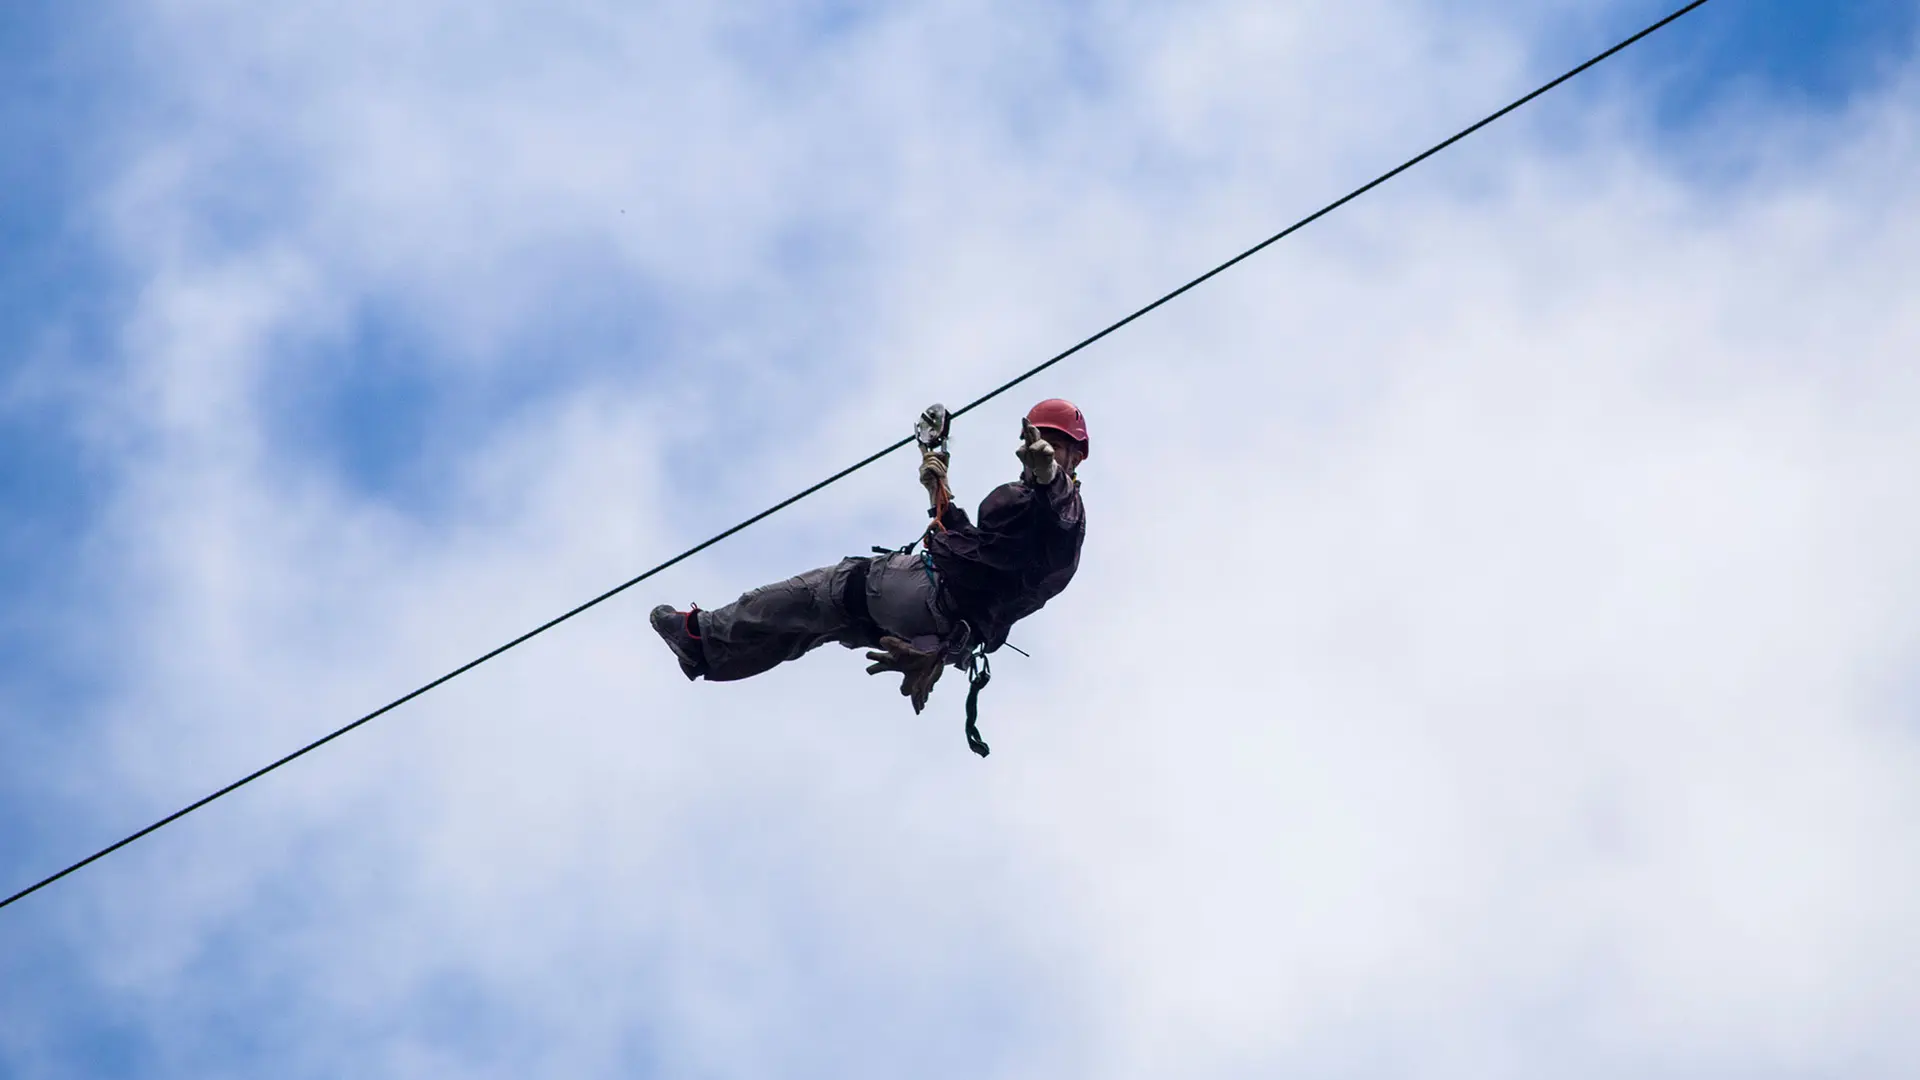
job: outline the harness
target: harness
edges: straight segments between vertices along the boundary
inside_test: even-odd
[[[954,626],[947,639],[942,642],[941,662],[964,666],[970,684],[965,709],[965,733],[969,749],[983,758],[989,755],[990,747],[980,736],[977,724],[979,695],[991,680],[991,666],[984,641],[975,641],[972,626],[964,619],[953,619]],[[877,644],[884,631],[872,618],[866,591],[872,560],[863,558],[855,560],[849,569],[843,603],[849,617],[869,644]],[[939,577],[930,552],[925,549],[920,539],[898,548],[876,546],[871,549],[877,556],[912,555],[916,547],[920,548],[919,559],[937,604],[941,603]]]
[[[977,726],[978,698],[991,679],[991,667],[984,642],[974,642],[971,626],[965,620],[958,620],[954,642],[944,643],[943,662],[963,654],[970,686],[966,706],[965,732],[969,748],[984,759],[990,752],[988,744],[980,737]],[[911,555],[916,542],[921,548],[920,556],[936,605],[941,605],[940,582],[926,541],[937,531],[945,532],[944,516],[951,503],[951,493],[942,481],[934,491],[929,526],[919,539],[903,548],[901,553]],[[951,426],[951,413],[942,405],[937,403],[924,411],[915,428],[915,439],[924,454],[937,452],[946,458]]]
[[[980,736],[977,724],[979,694],[991,681],[991,666],[984,641],[975,641],[973,629],[966,620],[952,619],[954,626],[941,647],[941,664],[964,665],[970,685],[965,708],[965,734],[969,749],[983,759],[991,750]],[[934,493],[934,506],[929,510],[930,525],[919,537],[899,548],[875,546],[871,549],[876,556],[914,555],[916,547],[936,605],[944,609],[939,575],[926,543],[936,531],[946,531],[943,518],[952,498],[943,482]],[[850,619],[868,644],[877,644],[884,631],[872,618],[866,590],[872,559],[860,558],[850,567],[842,603]],[[952,420],[944,406],[936,405],[927,409],[915,427],[915,439],[924,453],[945,452]]]

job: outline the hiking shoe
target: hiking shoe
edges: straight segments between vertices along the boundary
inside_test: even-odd
[[[683,612],[664,604],[653,609],[649,616],[651,624],[675,655],[683,672],[690,681],[696,679],[705,673],[707,667],[700,638],[690,628],[694,624],[693,617],[698,608]]]

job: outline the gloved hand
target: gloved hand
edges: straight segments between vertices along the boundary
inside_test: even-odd
[[[866,669],[870,675],[885,672],[899,672],[903,674],[901,693],[910,698],[916,715],[923,710],[933,687],[942,674],[943,665],[940,653],[919,651],[904,639],[886,635],[880,640],[881,651],[868,651],[866,658],[874,662]]]
[[[926,451],[923,455],[919,473],[920,483],[931,493],[947,480],[948,455],[937,451]]]
[[[1029,421],[1022,419],[1021,445],[1016,449],[1016,455],[1023,465],[1024,473],[1040,486],[1050,484],[1057,474],[1058,464],[1054,456],[1054,447],[1043,438],[1039,430]]]

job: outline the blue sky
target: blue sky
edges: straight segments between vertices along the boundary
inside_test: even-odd
[[[718,74],[667,109],[660,82],[617,83],[631,127],[576,132],[553,102],[609,76],[573,74],[562,41],[599,42],[589,18],[516,49],[502,24],[433,27],[435,70],[396,79],[392,112],[353,112],[386,47],[406,56],[405,26],[371,48],[364,69],[331,67],[216,4],[202,17],[258,53],[183,67],[142,30],[195,34],[136,3],[92,19],[33,0],[0,10],[0,877],[19,884],[281,751],[529,624],[861,453],[870,403],[831,381],[835,363],[857,364],[875,401],[968,396],[1018,356],[1050,352],[1167,276],[1129,242],[1180,268],[1210,244],[1141,236],[1120,207],[1168,197],[1092,186],[1083,227],[1047,196],[1075,159],[1022,164],[993,156],[1048,126],[973,112],[885,62],[979,75],[979,53],[1114,48],[1102,71],[1124,78],[1128,28],[1060,34],[1078,6],[1009,29],[964,13],[893,39],[856,34],[839,4],[804,26],[721,27],[717,54],[805,75],[782,96]],[[420,970],[365,989],[407,1009],[386,1028],[300,980],[302,962],[410,931],[375,883],[346,902],[275,858],[349,870],[475,845],[455,807],[516,799],[512,769],[484,762],[397,795],[379,788],[454,740],[552,764],[510,734],[530,710],[558,730],[593,706],[539,707],[554,668],[476,686],[504,715],[467,726],[453,701],[394,732],[302,763],[286,792],[187,822],[181,848],[164,835],[0,915],[0,1069],[31,1077],[259,1074],[309,1023],[349,1025],[353,1041],[288,1073],[321,1075],[380,1045],[380,1075],[481,1075],[497,1064],[551,1068],[542,1040],[574,1029],[610,1041],[591,1069],[751,1075],[754,1060],[701,1056],[729,1038],[712,1000],[750,1000],[759,1052],[828,1074],[861,1051],[860,1017],[887,1015],[899,1038],[867,1046],[874,1073],[910,1066],[933,1040],[950,1040],[955,1067],[1152,1071],[1150,1048],[1055,1044],[1048,1023],[1100,1025],[1097,1000],[1024,1001],[1022,986],[1083,961],[908,878],[958,872],[915,862],[951,824],[1017,807],[941,773],[906,793],[876,778],[923,748],[886,743],[871,774],[851,771],[816,791],[778,771],[779,754],[713,733],[659,752],[676,777],[758,776],[767,786],[735,817],[701,789],[665,804],[686,832],[630,842],[728,900],[759,883],[801,902],[770,919],[770,952],[835,993],[787,998],[746,959],[719,976],[692,931],[606,954],[660,962],[631,992],[641,1017],[618,1039],[580,1018],[529,1018],[502,989],[535,962],[509,953],[470,961],[436,941]],[[1611,164],[1637,155],[1674,187],[1744,197],[1776,180],[1707,166],[1807,117],[1853,117],[1909,79],[1919,5],[1723,0],[1542,110],[1539,126],[1617,106],[1637,121],[1630,146],[1575,149]],[[738,553],[662,587],[716,596],[789,563],[793,545],[861,545],[897,503],[861,487],[741,538]],[[1086,357],[1052,389],[1107,398],[1118,459],[1145,462],[1153,417],[1181,408],[1181,392],[1134,402],[1120,384],[1143,370],[1132,345]],[[1555,71],[1662,9],[1636,0],[1573,17],[1532,14],[1527,71]],[[833,951],[898,929],[860,920],[899,909],[907,928],[980,943],[977,955],[856,962]],[[388,159],[425,170],[481,160],[491,171],[451,174],[446,199],[382,186],[345,154],[423,145],[446,151]],[[781,829],[898,815],[903,836],[823,829],[818,855],[858,886],[779,860]],[[174,890],[143,914],[138,887],[229,857],[238,869],[214,886],[226,924]],[[988,361],[957,382],[872,361],[911,345],[965,351]],[[986,853],[972,878],[1016,893],[1046,860]],[[1098,279],[1046,317],[1006,313],[1025,289]],[[629,131],[659,132],[662,160],[630,175],[608,150]],[[580,782],[588,823],[651,796]],[[1444,131],[1382,90],[1376,131]],[[395,808],[419,812],[437,832],[368,839],[369,823]],[[522,908],[449,869],[492,906],[449,913],[479,928]],[[1367,241],[1338,229],[1302,254],[1343,266]],[[999,310],[938,321],[944,273],[955,298],[998,299]],[[750,425],[751,466],[728,460],[722,412]],[[1340,160],[1381,160],[1414,147],[1355,135]],[[579,186],[537,175],[545,153],[581,156]],[[615,978],[587,963],[574,1004],[584,1016]],[[254,116],[242,99],[254,89],[264,102],[317,102],[311,114]],[[1086,97],[1057,107],[1099,116],[1108,85],[1063,76]],[[467,99],[500,102],[529,136],[462,110]],[[1172,187],[1229,202],[1244,190],[1183,174]],[[994,1037],[973,1046],[940,1025],[955,1008]],[[618,483],[569,486],[567,462],[603,467]],[[975,245],[1023,260],[1002,276],[977,269]],[[630,731],[581,736],[623,763]],[[1093,235],[1118,245],[1091,268],[1072,245]],[[224,641],[233,652],[186,671],[192,645]],[[1413,39],[1414,71],[1445,72],[1447,59]],[[1143,330],[1140,348],[1166,347],[1183,321]],[[1393,206],[1419,205],[1418,173],[1396,182]],[[1234,222],[1189,209],[1209,243]],[[1195,160],[1231,154],[1195,125]],[[733,838],[737,852],[702,856],[697,836]],[[1154,932],[1113,964],[1153,962]],[[873,859],[898,861],[900,879],[863,877]],[[437,575],[464,566],[483,578],[472,590]],[[460,618],[429,614],[455,596],[476,606]],[[192,312],[238,328],[198,337]],[[1304,1060],[1349,1060],[1309,1039]],[[1449,166],[1501,179],[1497,160]],[[1308,171],[1275,188],[1321,191]],[[1107,782],[1147,766],[1116,758]],[[551,565],[502,554],[524,543]],[[1110,487],[1114,521],[1135,507]],[[978,175],[975,189],[928,175]],[[289,583],[261,567],[315,574]],[[1263,302],[1225,289],[1221,305]]]
[[[112,93],[91,77],[79,37],[55,23],[59,5],[10,4],[0,21],[0,184],[0,249],[0,353],[10,391],[25,377],[30,390],[7,394],[0,416],[0,500],[6,508],[0,538],[0,705],[8,716],[0,742],[7,781],[0,802],[13,834],[0,858],[11,874],[44,852],[42,841],[77,836],[58,824],[71,810],[57,807],[46,785],[48,762],[64,749],[62,736],[109,679],[112,665],[68,651],[65,632],[97,583],[81,555],[106,473],[86,453],[64,396],[30,368],[96,370],[116,304],[110,267],[93,246],[84,218],[90,163],[98,159],[77,134],[96,122]]]
[[[1874,0],[1837,4],[1796,3],[1791,0],[1754,0],[1743,4],[1711,5],[1685,33],[1658,38],[1626,61],[1628,71],[1652,73],[1671,81],[1660,109],[1661,119],[1678,124],[1698,117],[1726,94],[1756,92],[1779,104],[1832,108],[1858,93],[1879,86],[1913,49],[1915,6],[1895,0]],[[1642,3],[1640,10],[1657,13],[1662,6]]]
[[[29,0],[0,15],[7,140],[0,147],[0,174],[10,195],[0,212],[9,252],[0,330],[10,368],[48,348],[79,366],[102,348],[102,325],[110,321],[122,287],[95,248],[88,216],[109,148],[86,136],[105,118],[120,118],[138,107],[139,90],[117,69],[112,21],[77,18],[64,6]],[[1645,81],[1660,88],[1654,116],[1678,138],[1705,136],[1716,106],[1758,94],[1780,109],[1833,109],[1881,81],[1911,49],[1915,7],[1899,0],[1870,0],[1832,5],[1775,0],[1715,5],[1690,19],[1683,33],[1663,35],[1605,72],[1604,85]],[[306,450],[328,455],[363,484],[390,484],[419,450],[417,441],[429,429],[445,435],[445,425],[421,420],[423,409],[478,424],[523,395],[528,386],[434,385],[406,360],[433,345],[406,337],[406,328],[372,313],[335,347],[340,363],[327,367],[331,384],[291,386],[289,394],[305,406],[294,420],[316,426],[299,441]],[[9,589],[44,586],[62,577],[33,570],[69,551],[85,529],[87,466],[55,405],[9,411],[5,428],[7,471]],[[636,337],[632,315],[584,308],[575,321],[589,350],[631,354],[653,344]],[[1620,5],[1590,20],[1611,32],[1663,9],[1662,4]],[[409,498],[430,498],[430,484],[408,489]],[[1592,44],[1567,38],[1568,58]],[[562,378],[569,351],[555,355]],[[846,17],[837,5],[826,26]]]
[[[97,326],[111,305],[107,272],[89,244],[83,219],[89,151],[75,133],[84,132],[97,116],[107,93],[73,67],[69,36],[53,22],[56,5],[12,4],[0,19],[0,53],[6,72],[0,76],[0,104],[7,139],[0,143],[0,181],[9,195],[0,208],[0,234],[8,255],[0,264],[0,343],[10,375],[22,369],[29,354],[64,345],[80,358],[99,345]],[[9,512],[0,545],[4,545],[9,618],[5,630],[10,651],[30,645],[35,635],[18,625],[18,608],[61,569],[71,569],[64,557],[83,533],[86,501],[81,493],[90,474],[60,412],[37,404],[10,407],[0,431],[5,458],[4,495]]]
[[[10,193],[0,212],[8,257],[0,265],[0,351],[12,376],[35,359],[56,380],[62,371],[95,372],[128,287],[98,249],[95,212],[100,171],[110,167],[112,148],[89,136],[139,108],[140,92],[120,69],[112,19],[77,17],[65,6],[30,0],[0,12],[0,100],[7,137],[0,145],[0,184]],[[503,365],[495,378],[448,380],[413,362],[436,343],[411,334],[404,318],[381,315],[379,297],[368,297],[368,308],[345,333],[323,344],[328,360],[282,390],[293,446],[338,470],[352,483],[388,491],[416,514],[433,505],[439,478],[419,468],[500,421],[531,394],[565,384],[569,370],[595,356],[660,355],[697,347],[692,340],[652,341],[632,309],[588,301],[567,320],[577,335],[562,349],[527,341],[514,347],[547,354],[541,366]],[[1652,115],[1675,141],[1713,140],[1715,110],[1759,96],[1775,108],[1795,111],[1840,109],[1857,93],[1880,85],[1912,48],[1916,7],[1897,0],[1812,5],[1788,0],[1750,0],[1713,6],[1689,19],[1683,30],[1651,41],[1576,93],[1643,81],[1660,89]],[[0,681],[12,694],[84,692],[58,674],[67,668],[32,613],[59,609],[79,598],[86,569],[78,561],[100,485],[111,482],[77,439],[66,398],[43,377],[32,381],[39,393],[10,405],[0,426],[6,520],[0,528],[6,618],[0,625],[12,657]],[[1611,33],[1663,8],[1639,3],[1592,18]],[[1568,58],[1592,44],[1569,33],[1563,42]]]
[[[0,174],[10,195],[0,212],[8,251],[0,336],[11,369],[28,355],[52,348],[77,365],[102,349],[101,331],[124,296],[95,247],[88,217],[96,190],[91,184],[111,150],[86,136],[104,119],[122,117],[139,107],[140,92],[118,68],[112,20],[79,18],[62,5],[29,0],[0,13],[0,47],[7,139],[0,147]],[[1862,0],[1845,4],[1811,4],[1785,0],[1750,0],[1714,6],[1690,19],[1683,33],[1663,35],[1623,59],[1587,87],[1645,81],[1661,93],[1652,115],[1676,138],[1707,137],[1716,107],[1758,95],[1779,109],[1841,108],[1855,93],[1878,86],[1912,49],[1916,9],[1901,0]],[[422,410],[479,424],[525,394],[526,386],[435,385],[406,361],[433,343],[408,339],[405,327],[372,313],[336,346],[340,363],[329,366],[330,385],[291,386],[288,394],[305,406],[294,420],[316,426],[299,441],[306,450],[333,456],[339,467],[368,485],[393,484],[428,431],[453,439],[445,424],[425,422]],[[45,586],[63,576],[36,570],[61,557],[84,532],[89,473],[57,407],[10,410],[4,429],[7,471],[9,589]],[[633,317],[585,307],[574,320],[589,350],[631,354],[660,344],[636,336]],[[1663,4],[1616,5],[1579,28],[1583,37],[1600,24],[1610,33],[1665,9]],[[848,15],[831,4],[821,24],[830,34]],[[1563,42],[1568,58],[1592,44],[1570,34]],[[429,499],[432,487],[424,482],[405,491],[409,499]]]

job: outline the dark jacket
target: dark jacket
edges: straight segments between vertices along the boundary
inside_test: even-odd
[[[1065,589],[1077,569],[1080,549],[1085,533],[1085,517],[1077,481],[1061,470],[1046,487],[1016,481],[993,490],[981,504],[977,524],[959,506],[949,508],[944,517],[945,531],[935,529],[926,542],[939,578],[941,603],[950,617],[968,622],[974,641],[984,642],[989,652],[999,649],[1014,622],[1033,613]]]

